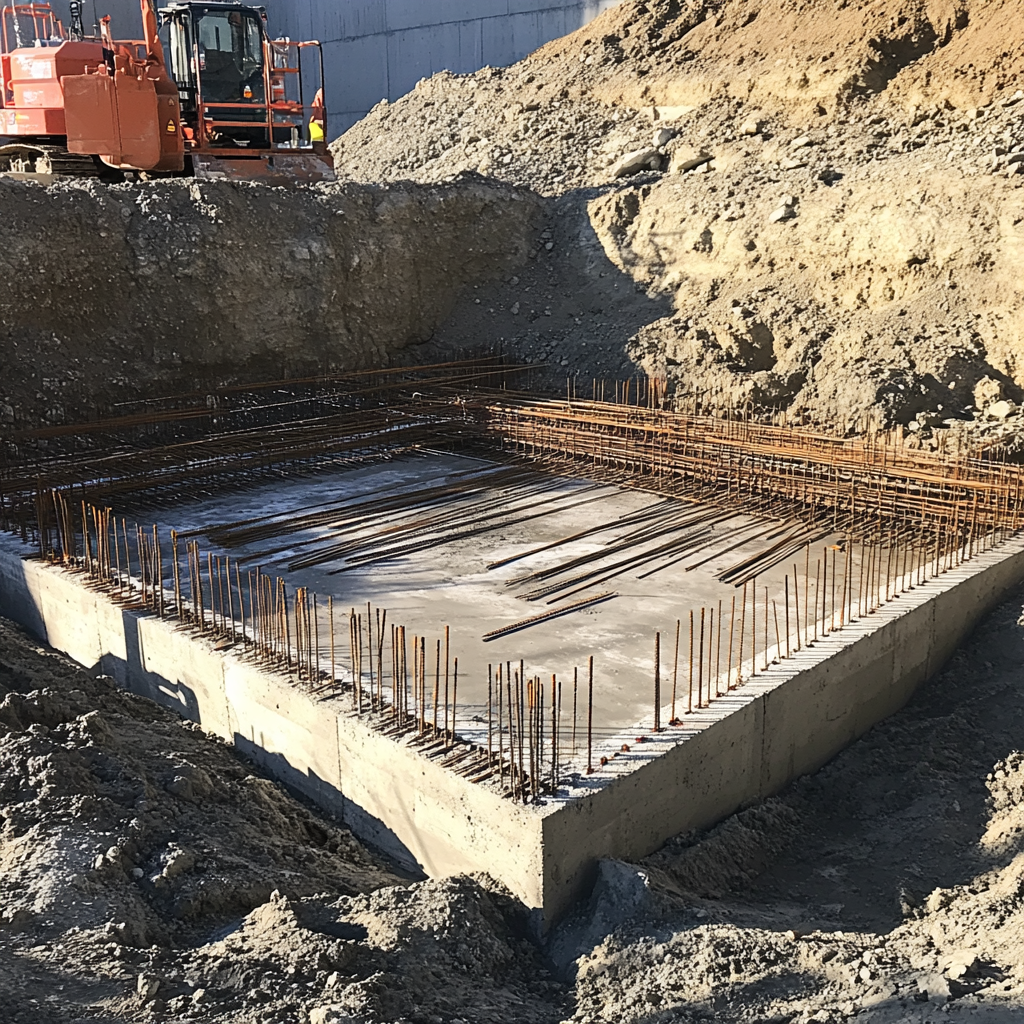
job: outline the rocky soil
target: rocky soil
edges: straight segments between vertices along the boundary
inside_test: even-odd
[[[10,1024],[174,1020],[332,1024],[489,1024],[508,1021],[653,1024],[657,1022],[922,1024],[949,1019],[1009,1024],[1024,1019],[1024,592],[994,612],[941,676],[924,687],[906,709],[881,724],[820,771],[705,833],[679,836],[641,865],[604,862],[594,895],[538,949],[524,938],[525,922],[516,902],[485,876],[419,881],[398,878],[333,822],[295,800],[213,737],[35,644],[11,625],[0,624],[0,998]]]
[[[967,424],[973,441],[1015,440],[1024,380],[1024,313],[1017,275],[1024,243],[1024,30],[1011,5],[997,0],[803,2],[799,0],[626,0],[578,32],[550,44],[511,68],[435,76],[395,103],[383,103],[332,144],[338,172],[351,180],[439,182],[472,172],[536,190],[551,198],[546,235],[525,268],[464,298],[437,339],[454,344],[487,334],[549,369],[538,378],[564,390],[566,373],[592,393],[592,379],[642,371],[666,376],[677,399],[773,412],[845,431],[898,424],[930,445]]]
[[[173,1020],[259,1022],[443,1020],[505,1021],[511,1006],[521,1021],[559,1019],[562,989],[552,988],[537,950],[525,942],[522,908],[489,879],[463,878],[416,882],[398,876],[339,825],[291,797],[232,749],[164,709],[117,689],[110,678],[93,676],[0,619],[0,1018],[7,1024]]]
[[[285,189],[247,183],[175,180],[119,185],[62,181],[45,188],[34,182],[0,181],[0,353],[0,435],[28,427],[138,411],[138,399],[199,391],[221,385],[387,365],[403,348],[429,340],[467,286],[505,277],[523,262],[541,228],[542,200],[528,191],[477,178],[460,184],[431,187],[345,184]]]

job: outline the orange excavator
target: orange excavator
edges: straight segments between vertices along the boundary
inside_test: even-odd
[[[70,22],[67,31],[48,3],[12,4],[0,10],[0,174],[15,177],[138,176],[194,175],[198,177],[265,180],[275,183],[334,180],[333,163],[327,149],[321,44],[268,38],[265,9],[234,2],[174,2],[157,12],[153,0],[141,0],[143,39],[114,40],[109,17],[101,20],[94,35],[83,32],[81,0],[70,0]]]

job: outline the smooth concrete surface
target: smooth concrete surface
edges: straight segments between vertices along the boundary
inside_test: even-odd
[[[652,702],[654,633],[661,631],[662,678],[669,681],[673,671],[676,622],[682,622],[678,675],[682,681],[689,676],[688,621],[692,610],[699,628],[701,608],[710,612],[728,617],[731,597],[739,593],[716,578],[718,572],[769,547],[785,525],[738,514],[728,521],[676,530],[674,537],[691,536],[692,546],[686,553],[655,558],[601,583],[601,575],[573,597],[551,599],[559,606],[610,591],[614,598],[486,643],[483,634],[553,609],[545,600],[526,602],[519,595],[549,580],[515,585],[523,574],[551,570],[582,555],[599,555],[612,540],[644,527],[619,523],[620,517],[657,505],[663,498],[635,490],[536,473],[510,487],[485,482],[500,465],[451,454],[434,453],[395,458],[350,469],[328,469],[175,503],[173,509],[140,510],[140,521],[158,523],[164,537],[172,528],[198,539],[204,553],[225,554],[240,565],[243,580],[253,567],[285,579],[291,593],[300,585],[318,595],[319,636],[329,637],[327,596],[333,597],[341,665],[349,666],[346,614],[353,608],[365,615],[368,603],[387,610],[387,623],[406,626],[410,644],[414,635],[425,636],[429,677],[434,675],[437,641],[449,625],[451,656],[459,661],[459,716],[468,739],[485,742],[488,669],[524,661],[527,677],[556,675],[563,685],[563,716],[570,729],[574,670],[585,687],[589,656],[595,657],[594,735],[604,742],[645,714]],[[357,537],[366,539],[401,522],[420,521],[424,510],[367,517],[365,527],[340,533],[331,522],[221,549],[212,540],[227,523],[271,522],[378,497],[444,486],[471,479],[486,489],[430,508],[430,514],[447,513],[455,523],[474,500],[495,500],[509,520],[492,508],[487,531],[352,570],[339,555],[307,568],[290,568],[291,560]],[[783,605],[784,577],[795,568],[789,562],[757,577],[759,612],[767,597]],[[627,554],[649,552],[673,537],[655,534],[650,539],[636,538]],[[623,559],[625,553],[612,550],[599,561],[561,574],[560,579]],[[489,563],[512,557],[518,560],[490,571]],[[603,532],[568,540],[582,530],[600,527]],[[699,507],[679,501],[677,512],[700,511]],[[728,651],[720,657],[721,675],[726,674]],[[390,667],[389,637],[383,662]],[[531,494],[533,485],[555,488]],[[809,593],[818,601],[813,577]],[[763,644],[763,620],[757,632]]]
[[[85,665],[109,672],[127,687],[169,706],[236,744],[275,775],[340,816],[358,833],[403,860],[433,874],[486,870],[506,884],[535,914],[539,929],[558,919],[591,883],[599,857],[636,858],[651,853],[673,834],[710,825],[750,801],[775,793],[796,777],[815,770],[881,719],[903,706],[920,683],[934,674],[986,613],[1024,579],[1024,539],[1018,538],[910,591],[769,669],[676,726],[611,756],[617,742],[649,730],[649,718],[602,747],[611,762],[593,775],[572,774],[558,796],[529,809],[513,805],[486,785],[472,785],[423,757],[412,748],[372,730],[347,707],[344,698],[322,700],[173,624],[121,606],[86,585],[83,576],[30,559],[21,543],[0,537],[0,611]]]
[[[419,80],[443,70],[464,74],[489,66],[509,66],[549,41],[577,30],[620,0],[266,0],[272,34],[299,39],[317,39],[323,44],[330,139],[342,133],[382,99],[395,100],[412,89]]]

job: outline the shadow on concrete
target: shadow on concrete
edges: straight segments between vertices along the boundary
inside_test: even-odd
[[[22,559],[8,550],[0,550],[0,612],[36,637],[82,664],[94,675],[109,675],[121,688],[152,701],[216,734],[216,719],[227,711],[216,707],[205,722],[201,701],[194,689],[179,678],[170,679],[149,669],[139,624],[145,609],[120,608],[120,627],[123,633],[125,656],[97,649],[102,646],[99,635],[86,634],[83,651],[65,650],[51,643],[54,638],[48,634],[44,610],[33,596]],[[404,874],[419,878],[426,877],[422,866],[403,841],[379,819],[346,796],[341,789],[312,771],[295,767],[284,754],[266,749],[260,742],[235,731],[231,741],[240,754],[282,784],[292,795],[310,802],[338,820]],[[87,588],[81,588],[85,600],[106,600],[106,595],[96,595]],[[219,668],[223,659],[213,652],[208,657]],[[68,604],[60,613],[73,616],[77,611]],[[81,657],[86,646],[89,650],[88,657]]]
[[[108,652],[101,655],[96,670],[112,677],[123,688],[154,701],[202,727],[203,723],[200,705],[194,690],[179,679],[173,681],[146,669],[138,616],[128,609],[121,609],[121,620],[125,641],[126,659],[122,659]]]

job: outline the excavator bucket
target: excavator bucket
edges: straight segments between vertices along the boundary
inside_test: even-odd
[[[115,167],[127,167],[145,170],[156,168],[161,160],[161,128],[157,93],[152,81],[118,73],[112,78],[104,74],[81,75],[62,78],[69,152],[85,154],[98,153],[105,162]]]

